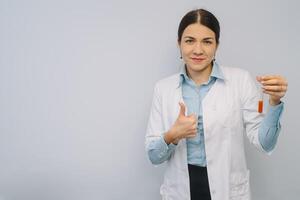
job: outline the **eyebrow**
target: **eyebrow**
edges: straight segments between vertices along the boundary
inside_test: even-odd
[[[215,39],[212,37],[206,37],[208,38],[204,38],[203,40]],[[188,36],[183,37],[185,38],[196,39],[194,37]]]

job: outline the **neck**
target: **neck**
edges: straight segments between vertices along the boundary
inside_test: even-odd
[[[195,84],[199,86],[200,85],[208,81],[209,78],[212,71],[212,64],[209,64],[208,66],[201,70],[197,71],[190,69],[187,67],[186,66],[187,71],[187,75],[195,82]]]

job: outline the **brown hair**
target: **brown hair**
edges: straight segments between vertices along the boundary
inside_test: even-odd
[[[189,12],[183,17],[179,25],[178,32],[178,41],[180,44],[182,35],[186,27],[191,24],[198,23],[207,27],[213,31],[215,33],[216,43],[219,44],[220,30],[219,22],[218,21],[216,17],[210,12],[206,10],[202,9],[197,9]]]

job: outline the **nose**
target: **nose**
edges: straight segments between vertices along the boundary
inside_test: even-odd
[[[203,54],[203,49],[201,43],[196,43],[193,50],[193,53],[199,55]]]

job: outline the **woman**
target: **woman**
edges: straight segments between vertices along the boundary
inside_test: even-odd
[[[219,23],[213,14],[203,9],[189,11],[181,20],[178,31],[178,45],[185,65],[180,72],[176,74],[159,81],[155,87],[153,100],[148,125],[146,137],[146,148],[149,158],[153,164],[157,165],[166,161],[167,165],[163,183],[160,190],[163,199],[174,200],[199,199],[203,200],[210,199],[217,200],[250,199],[249,171],[246,165],[243,140],[243,134],[245,133],[253,145],[263,152],[270,154],[275,146],[280,129],[279,119],[283,108],[281,98],[285,95],[287,88],[287,82],[282,76],[263,76],[257,77],[257,81],[261,84],[263,93],[269,94],[269,108],[266,114],[258,112],[258,103],[261,95],[249,73],[242,69],[220,66],[214,59],[219,42],[220,28]]]

